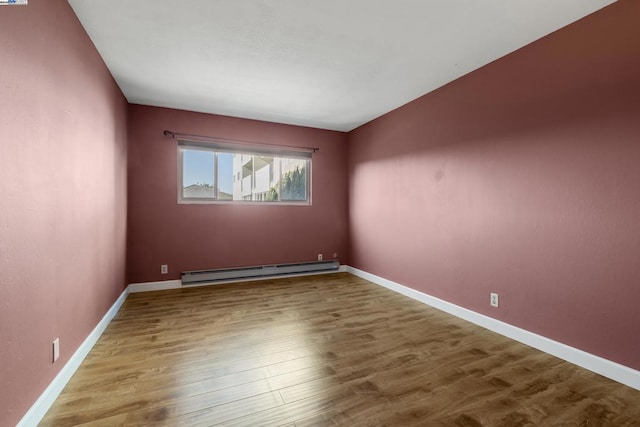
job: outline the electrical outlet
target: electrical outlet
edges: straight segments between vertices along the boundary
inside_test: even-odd
[[[53,362],[57,361],[60,355],[59,338],[57,338],[53,341],[52,345],[53,353],[52,362]]]
[[[318,257],[318,261],[322,261],[323,259],[323,254],[318,254],[317,259]]]
[[[168,265],[164,264],[162,265],[161,266],[161,274],[168,274]]]
[[[335,253],[334,251],[333,256],[334,259],[338,257],[338,253],[336,251]]]
[[[498,293],[490,293],[490,303],[492,307],[499,307],[499,297]]]

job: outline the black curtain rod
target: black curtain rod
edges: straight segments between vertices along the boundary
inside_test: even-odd
[[[192,134],[176,132],[164,129],[163,134],[173,139],[180,138],[193,138],[201,141],[220,142],[250,145],[255,146],[261,146],[275,148],[282,148],[315,152],[319,151],[319,148],[315,147],[305,147],[282,145],[270,144],[251,141],[236,140],[209,136]]]

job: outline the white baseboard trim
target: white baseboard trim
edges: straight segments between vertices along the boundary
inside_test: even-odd
[[[464,308],[397,283],[353,267],[347,266],[347,272],[438,309],[445,312],[532,347],[594,372],[640,391],[640,371],[628,367],[572,347],[495,319]]]
[[[78,368],[116,314],[126,299],[129,292],[127,287],[89,335],[74,353],[49,385],[19,422],[16,427],[28,427],[37,426]]]

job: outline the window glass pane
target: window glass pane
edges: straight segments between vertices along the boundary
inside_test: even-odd
[[[307,160],[301,159],[292,159],[282,158],[282,189],[281,200],[294,201],[303,201],[307,200]]]
[[[274,172],[278,159],[266,156],[253,156],[254,177],[253,200],[260,201],[278,201],[278,196],[276,188],[278,176]]]
[[[311,160],[303,158],[285,158],[265,153],[256,153],[208,149],[204,147],[183,145],[179,149],[182,154],[182,167],[179,199],[187,203],[194,199],[217,201],[233,201],[242,202],[247,201],[268,203],[287,202],[310,202],[309,179]]]
[[[217,154],[218,189],[217,200],[233,200],[233,196],[235,183],[234,163],[233,154],[229,153],[221,153],[223,152]]]
[[[233,153],[233,168],[231,172],[234,179],[233,188],[233,200],[256,201],[278,201],[278,183],[279,175],[278,168],[280,163],[278,158],[268,156],[241,154]]]
[[[183,150],[183,197],[188,198],[214,198],[214,177],[213,173],[214,169],[214,152],[195,150]]]
[[[241,201],[242,200],[251,200],[253,180],[253,156],[239,153],[233,153],[233,168],[232,173],[235,174],[236,180],[234,181],[233,194],[233,200]]]

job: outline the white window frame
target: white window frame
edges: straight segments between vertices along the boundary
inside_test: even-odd
[[[178,204],[223,204],[246,205],[266,205],[281,206],[285,205],[312,206],[312,152],[289,149],[285,150],[267,147],[250,147],[226,143],[192,141],[186,140],[178,140],[177,150],[178,154],[177,182]],[[282,193],[282,167],[279,168],[278,189],[278,201],[253,200],[254,196],[255,178],[252,173],[252,200],[218,200],[218,153],[271,157],[280,161],[284,159],[293,159],[306,160],[306,200],[280,200]],[[184,197],[184,150],[204,151],[213,153],[214,158],[213,167],[213,187],[214,197]],[[232,176],[232,183],[236,178],[236,171]],[[239,180],[243,180],[241,172],[237,172],[240,176]]]

